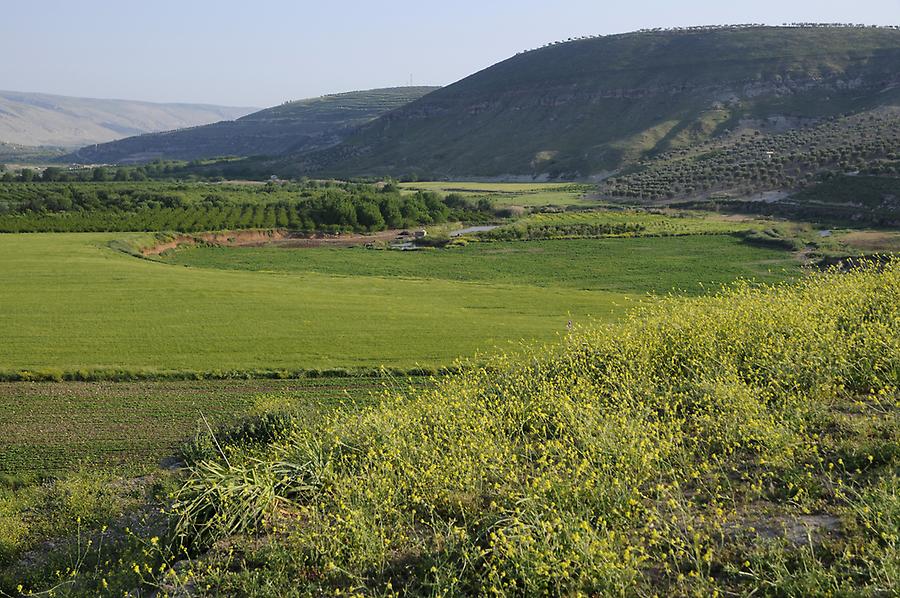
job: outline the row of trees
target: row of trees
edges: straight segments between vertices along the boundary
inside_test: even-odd
[[[770,27],[770,25],[759,23],[741,23],[734,24],[696,25],[698,26],[643,28],[638,30],[634,33],[686,32],[698,32],[724,30],[753,29]],[[896,25],[871,25],[855,23],[841,23],[787,22],[781,25],[782,27],[799,29],[816,28],[831,28],[844,29],[848,28],[859,29],[882,29],[899,30],[900,26]],[[569,42],[590,39],[598,39],[606,37],[615,37],[632,34],[626,33],[624,34],[606,34],[586,35],[549,42],[537,48],[521,51],[516,54],[528,53],[536,50]]]
[[[900,173],[900,116],[888,112],[831,119],[818,125],[791,130],[780,134],[766,135],[755,132],[710,141],[697,147],[664,153],[641,164],[632,172],[607,179],[599,188],[605,196],[645,200],[672,199],[713,192],[748,192],[779,189],[794,190],[814,184],[825,172],[856,172],[891,175]]]
[[[397,191],[381,192],[371,185],[325,186],[317,192],[296,199],[265,202],[236,202],[212,193],[200,201],[190,201],[176,194],[148,192],[123,195],[96,189],[80,190],[76,185],[56,195],[36,198],[14,205],[0,199],[0,232],[145,231],[170,231],[193,232],[212,230],[256,228],[284,228],[307,231],[374,231],[445,222],[450,218],[477,222],[493,215],[488,201],[471,202],[460,196],[443,197],[433,191],[406,195]]]
[[[85,167],[68,167],[50,166],[40,170],[25,168],[14,171],[8,170],[4,165],[0,165],[0,182],[104,182],[111,181],[126,182],[130,181],[137,182],[149,180],[172,180],[186,178],[197,180],[208,178],[196,175],[193,171],[204,164],[199,161],[186,162],[157,160],[150,163],[141,165],[109,167],[105,166]]]
[[[67,168],[53,166],[47,167],[40,171],[29,168],[24,168],[14,172],[9,170],[5,170],[0,178],[1,182],[106,182],[111,181],[126,182],[131,181],[136,182],[159,178],[166,178],[166,174],[172,177],[176,176],[179,171],[173,166],[158,168],[149,165],[138,167],[117,167]],[[165,168],[169,168],[168,173]]]

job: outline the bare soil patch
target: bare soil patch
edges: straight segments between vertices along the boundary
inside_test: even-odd
[[[147,247],[141,248],[141,254],[145,256],[157,256],[167,251],[181,247],[201,244],[234,247],[244,246],[253,247],[268,245],[286,248],[305,248],[329,246],[334,247],[348,247],[387,243],[396,240],[402,231],[398,229],[386,230],[373,233],[317,233],[311,234],[288,231],[284,229],[272,229],[270,230],[252,230],[213,232],[192,234],[180,234],[166,241]]]
[[[141,253],[146,256],[159,255],[166,251],[186,245],[207,244],[227,246],[261,246],[276,240],[285,238],[290,233],[283,229],[273,229],[271,230],[251,230],[199,233],[191,235],[187,234],[178,235],[167,241],[148,247],[141,248]]]
[[[841,240],[849,246],[855,248],[866,251],[900,251],[900,233],[885,231],[856,231],[844,235]]]

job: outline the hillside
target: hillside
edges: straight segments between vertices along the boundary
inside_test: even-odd
[[[884,28],[841,27],[727,27],[643,32],[570,41],[519,54],[431,94],[367,125],[338,147],[285,161],[280,169],[291,173],[312,172],[341,175],[387,174],[426,177],[481,177],[538,176],[582,178],[603,174],[656,153],[692,146],[735,128],[785,128],[819,118],[900,103],[900,30]]]
[[[225,119],[233,119],[251,112],[252,108],[180,103],[165,104],[137,101],[82,98],[35,93],[0,91],[0,142],[33,146],[49,146],[76,147],[87,144],[104,142],[144,133],[205,124]]]
[[[828,222],[851,222],[893,226],[900,221],[900,204],[896,199],[900,169],[900,108],[882,107],[852,115],[825,119],[813,125],[802,126],[783,132],[740,131],[685,149],[663,153],[624,170],[599,184],[594,199],[658,206],[663,205],[757,213]]]
[[[67,153],[63,148],[48,146],[38,147],[4,142],[0,141],[0,165],[19,162],[36,163],[51,161]],[[4,169],[0,167],[0,172]]]
[[[224,121],[193,128],[142,135],[100,145],[83,148],[72,155],[77,161],[110,163],[147,161],[159,158],[188,160],[224,156],[280,155],[291,152],[304,151],[331,146],[341,141],[351,129],[437,89],[433,87],[398,87],[336,94],[290,102],[254,113],[232,121]]]

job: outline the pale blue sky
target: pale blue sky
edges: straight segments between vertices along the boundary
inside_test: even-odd
[[[409,84],[448,84],[523,50],[573,36],[622,32],[641,28],[726,23],[807,21],[900,24],[900,0],[756,0],[738,3],[726,0],[641,1],[538,0],[349,1],[227,0],[156,0],[152,2],[93,0],[0,0],[0,89],[95,97],[263,106],[326,93]]]

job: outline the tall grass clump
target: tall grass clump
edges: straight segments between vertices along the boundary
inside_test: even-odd
[[[181,539],[196,548],[247,532],[268,532],[273,539],[253,568],[312,592],[340,590],[439,595],[701,594],[751,591],[817,594],[852,587],[865,595],[896,591],[898,515],[894,500],[897,493],[897,389],[900,370],[900,262],[810,277],[793,286],[765,287],[742,284],[709,298],[656,300],[634,310],[624,322],[575,331],[559,345],[496,359],[486,367],[469,369],[411,398],[390,398],[361,411],[341,411],[299,426],[262,448],[196,463],[174,504]],[[224,592],[243,579],[224,567],[206,580]],[[775,567],[777,553],[786,562],[806,562],[821,574],[800,578],[799,568]]]

